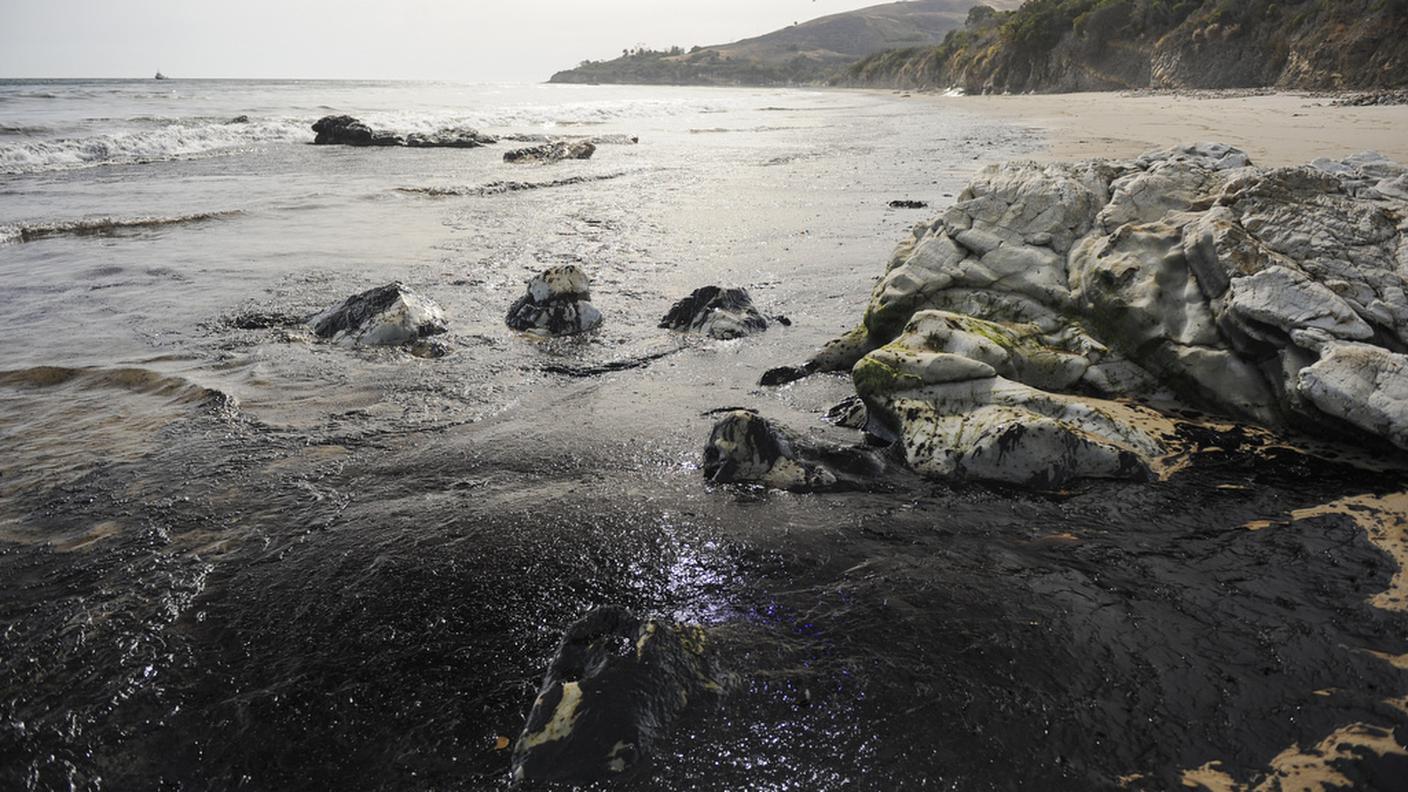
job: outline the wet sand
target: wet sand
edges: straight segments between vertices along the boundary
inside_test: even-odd
[[[1258,165],[1287,166],[1305,163],[1319,157],[1339,158],[1366,150],[1375,150],[1399,161],[1408,161],[1408,106],[1334,107],[1332,97],[1293,93],[1261,95],[1202,92],[1185,94],[1088,93],[1059,95],[928,97],[926,101],[1032,127],[1044,135],[1048,143],[1038,158],[1056,160],[1129,157],[1177,142],[1218,141],[1245,149]]]

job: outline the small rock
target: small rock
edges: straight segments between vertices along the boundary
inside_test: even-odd
[[[895,209],[922,209],[928,207],[928,203],[924,201],[903,199],[901,200],[894,200],[889,202],[889,207]]]
[[[690,296],[677,302],[660,322],[659,328],[701,333],[717,339],[735,339],[767,330],[768,322],[754,307],[747,291],[741,288],[724,288],[709,286],[695,290]]]
[[[574,265],[565,265],[549,269],[531,279],[527,285],[527,293],[512,305],[505,322],[514,330],[540,335],[559,336],[582,333],[600,326],[603,316],[591,303],[589,279],[583,271]]]
[[[760,380],[760,385],[766,387],[780,387],[809,377],[814,371],[806,367],[784,366],[774,368],[766,371]]]
[[[448,328],[444,314],[439,306],[400,283],[396,282],[351,297],[340,304],[312,317],[308,322],[317,337],[359,345],[380,346],[410,344],[431,336],[447,333]]]
[[[865,429],[868,421],[868,411],[863,400],[858,396],[851,396],[829,409],[822,419],[827,422],[840,427],[861,430]]]

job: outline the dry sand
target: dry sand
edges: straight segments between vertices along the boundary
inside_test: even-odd
[[[1066,160],[1101,157],[1124,158],[1176,143],[1214,141],[1232,144],[1248,152],[1256,164],[1270,167],[1303,164],[1319,157],[1337,158],[1372,149],[1400,162],[1408,162],[1408,106],[1333,107],[1329,97],[1290,93],[1264,95],[1083,93],[1058,95],[927,97],[928,102],[1028,125],[1043,134],[1048,145],[1036,158]]]

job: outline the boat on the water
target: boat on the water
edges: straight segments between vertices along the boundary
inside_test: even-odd
[[[168,77],[158,70],[155,75],[154,79],[159,80],[165,80],[169,79]]]

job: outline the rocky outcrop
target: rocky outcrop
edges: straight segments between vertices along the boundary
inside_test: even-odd
[[[773,382],[821,371],[850,371],[867,409],[866,431],[882,441],[898,443],[910,468],[928,475],[1054,486],[1078,477],[1147,477],[1165,448],[1159,415],[1115,400],[1127,396],[1200,409],[1270,427],[1408,446],[1408,169],[1373,153],[1294,168],[1259,170],[1242,151],[1213,143],[1154,151],[1133,161],[1065,164],[1011,163],[984,169],[943,216],[917,228],[896,252],[874,291],[862,325],[799,367],[769,372]]]
[[[747,291],[741,288],[723,288],[711,286],[698,289],[689,296],[675,303],[659,324],[660,328],[702,334],[718,339],[736,339],[767,330],[769,323],[755,308]]]
[[[308,322],[316,337],[359,346],[388,346],[405,345],[419,349],[427,356],[439,357],[442,353],[435,344],[427,343],[432,337],[446,333],[448,329],[444,313],[437,304],[400,283],[396,282],[361,293],[312,317]]]
[[[575,141],[557,141],[541,145],[509,151],[504,154],[504,161],[514,163],[549,163],[569,159],[585,160],[592,158],[597,146],[588,140],[577,140]]]
[[[404,144],[404,139],[393,134],[375,131],[359,120],[349,115],[323,117],[312,125],[312,129],[316,134],[314,145],[373,146],[399,146]]]
[[[1034,325],[992,323],[943,311],[917,312],[898,339],[861,359],[853,373],[856,389],[867,408],[866,431],[897,443],[909,467],[922,475],[949,480],[971,479],[1049,489],[1087,478],[1147,479],[1162,448],[1158,440],[1139,427],[1150,422],[1137,408],[1106,400],[1053,393],[1075,386],[1087,372],[1092,361],[1067,339],[1046,339]]]
[[[703,471],[708,480],[718,483],[758,484],[775,489],[802,492],[854,491],[885,489],[886,479],[896,468],[882,450],[836,445],[807,439],[748,410],[734,410],[726,413],[714,426],[705,451]]]
[[[702,628],[635,616],[621,608],[597,608],[569,628],[544,679],[525,726],[513,750],[512,773],[515,782],[528,780],[587,784],[621,776],[649,754],[685,710],[699,700],[724,692],[724,680],[713,659],[709,637]]]
[[[415,133],[404,135],[375,130],[354,117],[347,115],[325,116],[311,127],[316,134],[314,145],[339,145],[359,147],[371,146],[428,148],[433,147],[460,148],[475,148],[496,143],[497,139],[468,128],[457,128],[445,129],[432,133]]]
[[[549,269],[531,279],[527,285],[527,292],[511,306],[506,321],[509,327],[517,331],[546,336],[558,336],[578,334],[594,329],[602,322],[602,314],[591,304],[590,282],[586,274],[574,265],[565,265]]]

